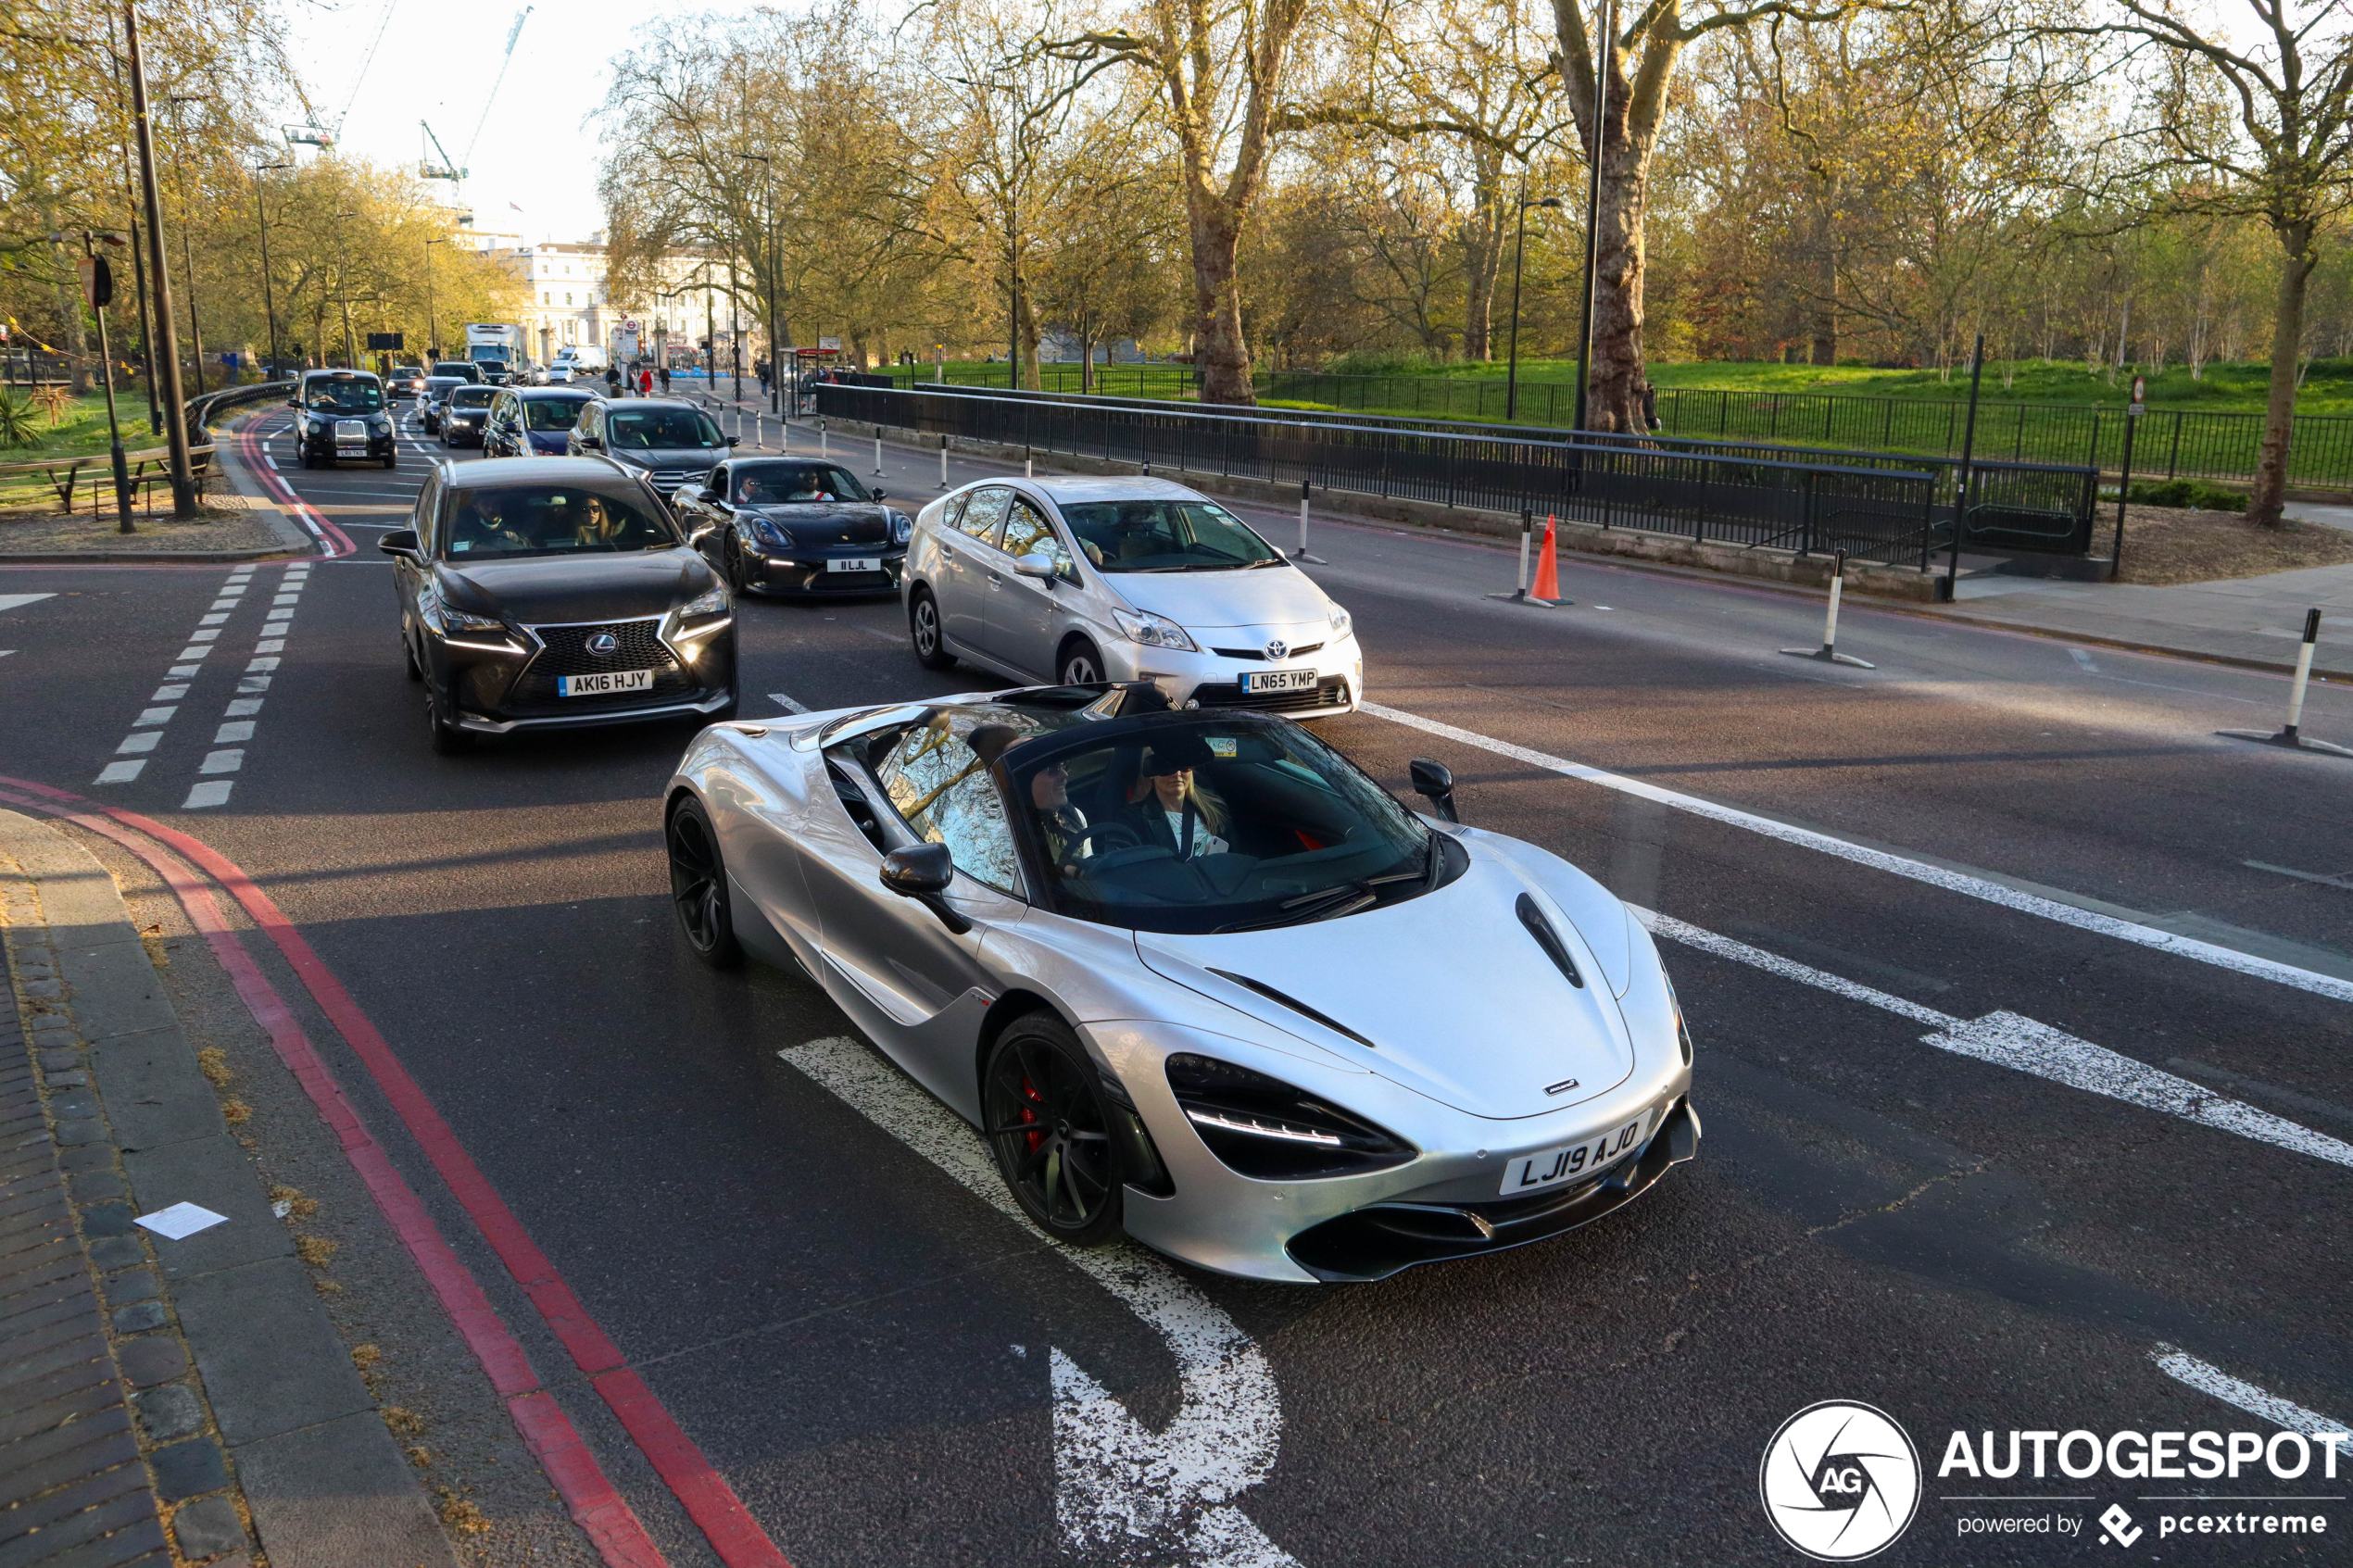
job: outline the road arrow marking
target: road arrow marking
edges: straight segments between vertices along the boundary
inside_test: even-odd
[[[1055,1248],[1056,1254],[1095,1279],[1162,1336],[1179,1368],[1181,1407],[1164,1431],[1152,1433],[1059,1348],[1051,1348],[1057,1518],[1072,1551],[1107,1562],[1179,1561],[1204,1568],[1299,1568],[1295,1560],[1272,1542],[1231,1499],[1272,1472],[1282,1429],[1278,1392],[1263,1350],[1166,1261],[1131,1243],[1096,1248]],[[779,1051],[779,1057],[886,1130],[1040,1240],[1048,1240],[1014,1202],[983,1141],[970,1126],[865,1047],[847,1037],[829,1037]]]

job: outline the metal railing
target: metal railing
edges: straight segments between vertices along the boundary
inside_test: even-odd
[[[815,389],[818,414],[945,437],[1188,473],[1196,472],[1365,495],[1667,533],[1694,539],[1810,553],[1843,550],[1861,558],[1919,566],[1950,533],[1954,508],[1939,501],[1937,475],[1926,470],[1852,466],[1629,444],[1529,439],[1517,433],[1465,433],[1294,419],[1269,411],[1212,409],[1169,403],[993,395],[950,386],[887,389],[835,384]]]
[[[1958,503],[1963,465],[1957,459],[1858,450],[1592,433],[1572,437],[1537,427],[1469,424],[1431,419],[1344,414],[1315,410],[1236,410],[1232,414],[1329,427],[1446,434],[1483,441],[1508,439],[1541,446],[1567,445],[1648,452],[1673,452],[1734,466],[1761,463],[1791,467],[1929,474],[1938,519],[1933,531],[1949,544],[1949,519]],[[2097,502],[2098,473],[2089,467],[1982,458],[1972,462],[1967,547],[1995,553],[2090,554],[2093,540],[2092,515]],[[1164,400],[1013,393],[1002,388],[950,387],[961,395],[1017,401],[1033,399],[1164,412],[1171,406]]]

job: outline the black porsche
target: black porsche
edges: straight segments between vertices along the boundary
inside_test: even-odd
[[[426,685],[425,716],[436,752],[459,750],[477,735],[666,719],[723,720],[736,715],[738,698],[733,603],[727,587],[682,536],[646,482],[601,458],[540,458],[442,464],[419,494],[412,528],[385,534],[380,548],[394,559],[401,639],[409,677]]]
[[[799,597],[826,597],[896,594],[904,563],[912,519],[887,504],[886,491],[866,485],[845,467],[825,460],[785,458],[735,458],[715,467],[701,483],[683,486],[672,494],[671,504],[694,546],[721,571],[736,593]]]

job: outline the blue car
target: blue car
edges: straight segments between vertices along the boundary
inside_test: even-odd
[[[511,386],[498,390],[484,427],[482,442],[485,457],[565,456],[569,435],[578,421],[581,410],[595,399],[587,392],[563,387],[520,388]]]

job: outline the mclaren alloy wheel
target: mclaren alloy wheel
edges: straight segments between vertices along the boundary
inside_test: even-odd
[[[725,872],[715,833],[700,803],[687,797],[671,812],[666,834],[673,902],[682,935],[698,960],[713,968],[732,968],[740,962],[743,955],[732,930]]]
[[[1123,1177],[1111,1133],[1111,1108],[1091,1061],[1069,1027],[1051,1013],[1034,1012],[1010,1023],[991,1047],[983,1074],[983,1115],[988,1140],[1008,1187],[1029,1218],[1057,1240],[1078,1246],[1101,1245],[1120,1234]]]

